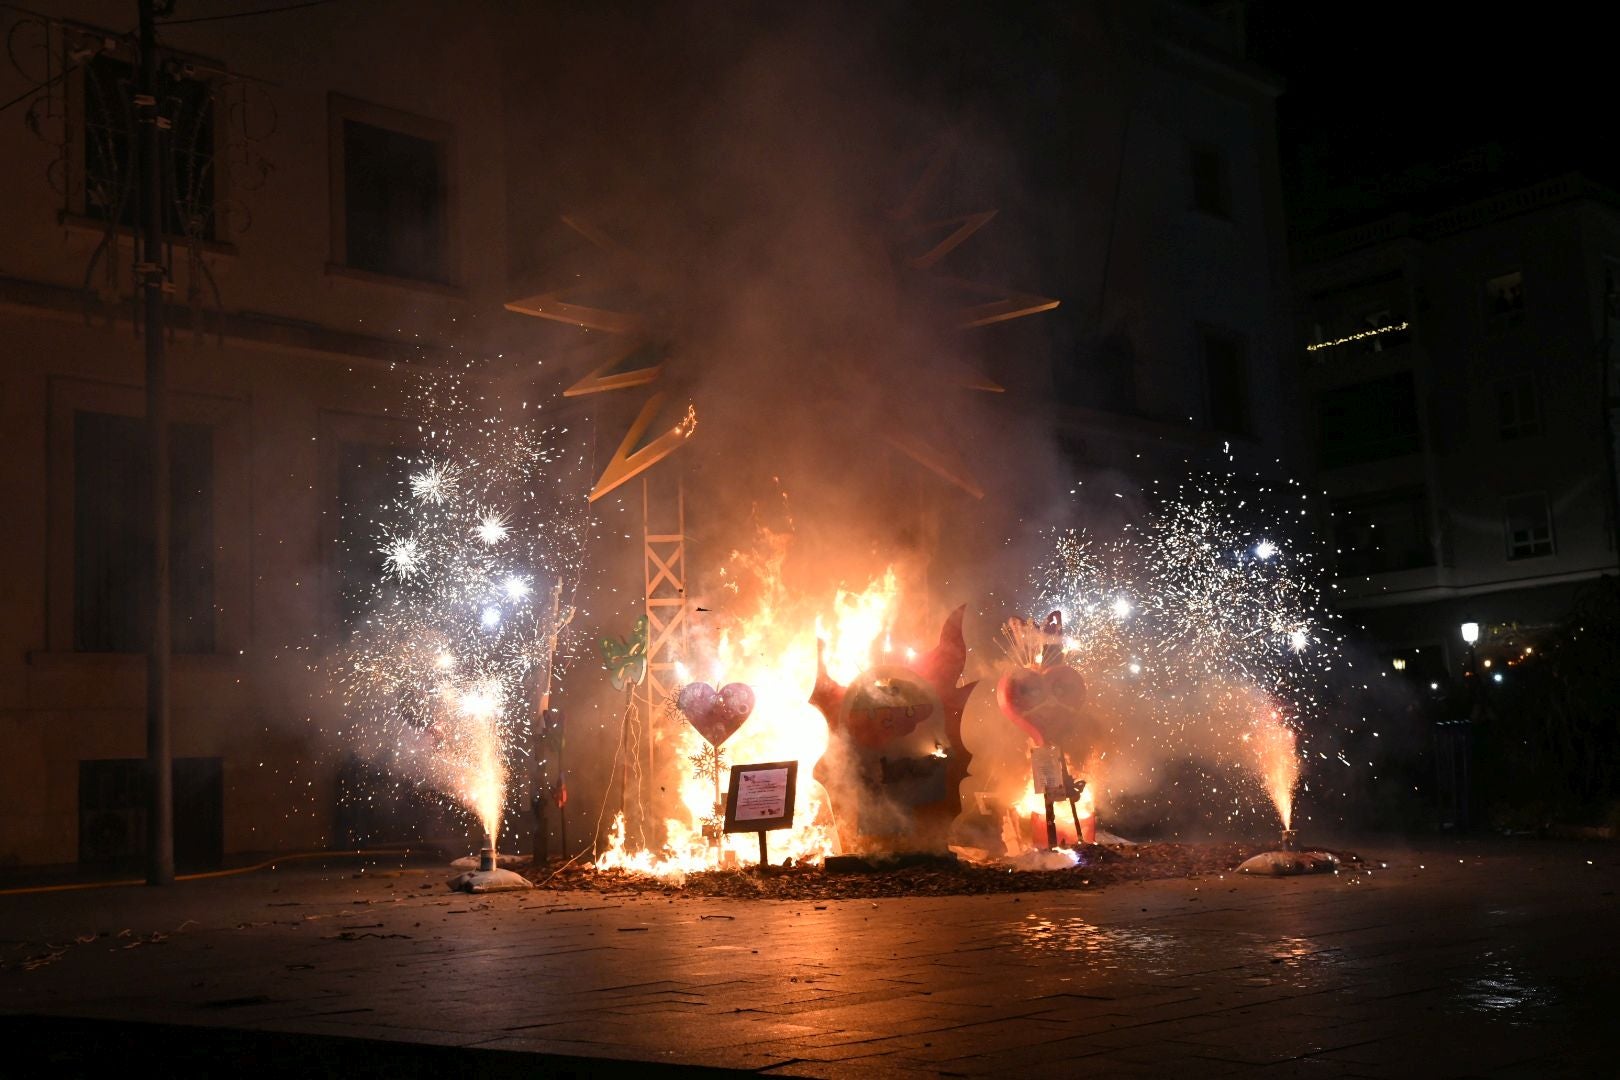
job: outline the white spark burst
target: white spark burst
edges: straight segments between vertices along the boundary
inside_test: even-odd
[[[1035,593],[1024,614],[1037,621],[1056,609],[1064,612],[1065,652],[1084,674],[1100,714],[1111,717],[1110,751],[1128,761],[1134,753],[1142,766],[1178,761],[1208,778],[1228,767],[1254,772],[1253,755],[1234,752],[1255,723],[1281,724],[1304,740],[1309,719],[1319,714],[1341,646],[1317,583],[1319,575],[1309,543],[1282,540],[1276,521],[1298,514],[1298,507],[1272,513],[1270,489],[1250,478],[1229,474],[1189,480],[1171,495],[1151,494],[1147,516],[1109,540],[1075,529],[1055,531],[1049,557],[1032,577]],[[1266,813],[1264,800],[1229,811]]]
[[[423,557],[420,542],[414,537],[393,540],[380,550],[385,556],[384,566],[385,572],[395,577],[402,582],[409,581],[422,569]]]
[[[540,586],[530,569],[546,567],[546,587],[577,579],[584,563],[586,455],[562,452],[563,430],[544,426],[533,408],[505,412],[452,374],[424,375],[414,404],[426,451],[401,457],[397,487],[378,504],[345,507],[347,520],[369,522],[368,531],[380,540],[356,534],[340,541],[347,545],[381,545],[382,575],[344,579],[343,591],[352,616],[345,649],[332,665],[335,693],[341,694],[349,744],[383,773],[470,810],[489,835],[499,831],[509,773],[528,750],[535,669],[549,662],[554,637],[549,606],[525,602]]]
[[[499,512],[489,511],[484,514],[479,524],[474,527],[474,533],[484,544],[492,546],[498,544],[507,537],[507,525],[505,519]]]
[[[453,464],[430,462],[426,468],[410,477],[412,495],[423,504],[442,505],[456,493],[460,470]]]

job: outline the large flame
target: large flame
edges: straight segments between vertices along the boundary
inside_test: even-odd
[[[758,862],[757,838],[751,834],[724,835],[716,842],[703,831],[721,815],[730,765],[791,760],[799,762],[793,828],[768,834],[771,861],[813,862],[839,850],[825,794],[812,774],[828,743],[827,722],[809,701],[817,670],[818,641],[834,676],[852,678],[894,647],[892,632],[900,594],[896,571],[890,566],[861,591],[841,589],[820,599],[791,593],[782,580],[787,537],[765,533],[762,553],[735,552],[728,568],[728,593],[746,593],[753,613],[729,623],[690,666],[676,671],[679,682],[705,681],[718,688],[733,681],[747,684],[754,691],[755,707],[748,720],[721,748],[726,767],[717,777],[699,766],[709,748],[702,736],[678,716],[671,767],[679,772],[678,788],[684,816],[665,820],[665,845],[660,853],[627,849],[622,820],[616,819],[607,850],[598,857],[597,867],[672,878],[701,869]]]

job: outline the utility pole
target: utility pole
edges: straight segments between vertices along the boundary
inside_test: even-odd
[[[147,884],[166,885],[174,882],[172,750],[170,720],[171,695],[170,454],[166,358],[164,354],[164,297],[161,129],[168,127],[160,111],[155,22],[160,1],[165,15],[172,10],[173,0],[139,0],[139,63],[134,101],[138,130],[138,169],[140,258],[137,265],[143,297],[147,434],[150,470],[150,514],[152,549],[149,649],[147,668]]]
[[[562,615],[561,598],[562,580],[560,576],[554,580],[551,592],[548,617],[549,629],[546,656],[539,680],[533,743],[536,761],[544,751],[544,742],[552,719],[551,708],[555,655],[562,627],[573,618],[572,608],[565,619]],[[532,856],[537,866],[543,864],[550,853],[545,806],[559,792],[564,791],[563,754],[565,731],[559,727],[555,729],[555,758],[557,785],[555,792],[544,784],[544,768],[538,768],[533,779],[531,806],[536,825]],[[559,829],[563,854],[567,856],[566,805],[558,805]]]

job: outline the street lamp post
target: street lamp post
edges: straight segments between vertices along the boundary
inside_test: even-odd
[[[1466,829],[1470,818],[1470,755],[1471,727],[1477,704],[1476,645],[1481,634],[1478,621],[1468,620],[1461,623],[1459,630],[1466,647],[1464,666],[1465,699],[1468,709],[1467,716],[1442,722],[1437,734],[1441,736],[1441,789],[1450,796],[1449,814],[1452,826]]]

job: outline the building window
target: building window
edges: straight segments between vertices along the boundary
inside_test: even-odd
[[[1510,321],[1521,316],[1524,310],[1523,277],[1522,272],[1515,271],[1488,279],[1485,283],[1485,302],[1487,315],[1493,321]]]
[[[150,481],[145,421],[141,417],[76,410],[73,423],[74,520],[73,648],[83,652],[142,652],[148,648],[151,563]],[[172,648],[178,653],[209,653],[215,650],[214,559],[214,474],[213,429],[205,424],[171,424],[171,536],[170,540]]]
[[[406,447],[344,441],[339,446],[338,504],[336,578],[338,584],[338,638],[346,641],[362,615],[377,605],[377,588],[388,588],[390,579],[385,570],[378,525],[378,508],[394,505],[407,485],[411,468]]]
[[[1554,542],[1550,510],[1546,497],[1542,492],[1510,498],[1504,501],[1504,523],[1507,557],[1510,561],[1547,556],[1554,554]]]
[[[1413,378],[1411,372],[1401,372],[1383,378],[1325,391],[1319,399],[1319,458],[1323,468],[1335,468],[1416,453],[1421,449],[1421,433]]]
[[[1435,551],[1431,540],[1429,504],[1423,487],[1411,487],[1334,501],[1332,508],[1333,533],[1336,552],[1335,560],[1339,576],[1347,577],[1435,566]]]
[[[1251,434],[1248,397],[1249,391],[1246,352],[1242,338],[1235,334],[1206,329],[1199,332],[1204,367],[1208,421],[1212,429],[1237,434]]]
[[[103,52],[85,64],[83,144],[83,210],[86,216],[132,228],[137,224],[139,205],[135,149],[136,122],[132,98],[135,76],[132,64]],[[160,113],[169,123],[163,134],[164,191],[162,200],[163,228],[168,235],[201,240],[215,239],[216,174],[215,161],[216,134],[213,86],[204,80],[174,76],[166,67],[160,69]]]
[[[1528,374],[1498,383],[1497,391],[1499,435],[1505,441],[1518,439],[1541,434],[1541,426],[1534,378]]]
[[[334,97],[332,122],[334,261],[348,268],[386,276],[431,283],[450,284],[452,276],[449,126]]]
[[[1229,220],[1232,216],[1231,193],[1228,162],[1225,155],[1219,148],[1205,145],[1193,147],[1190,152],[1192,207],[1203,214]]]

